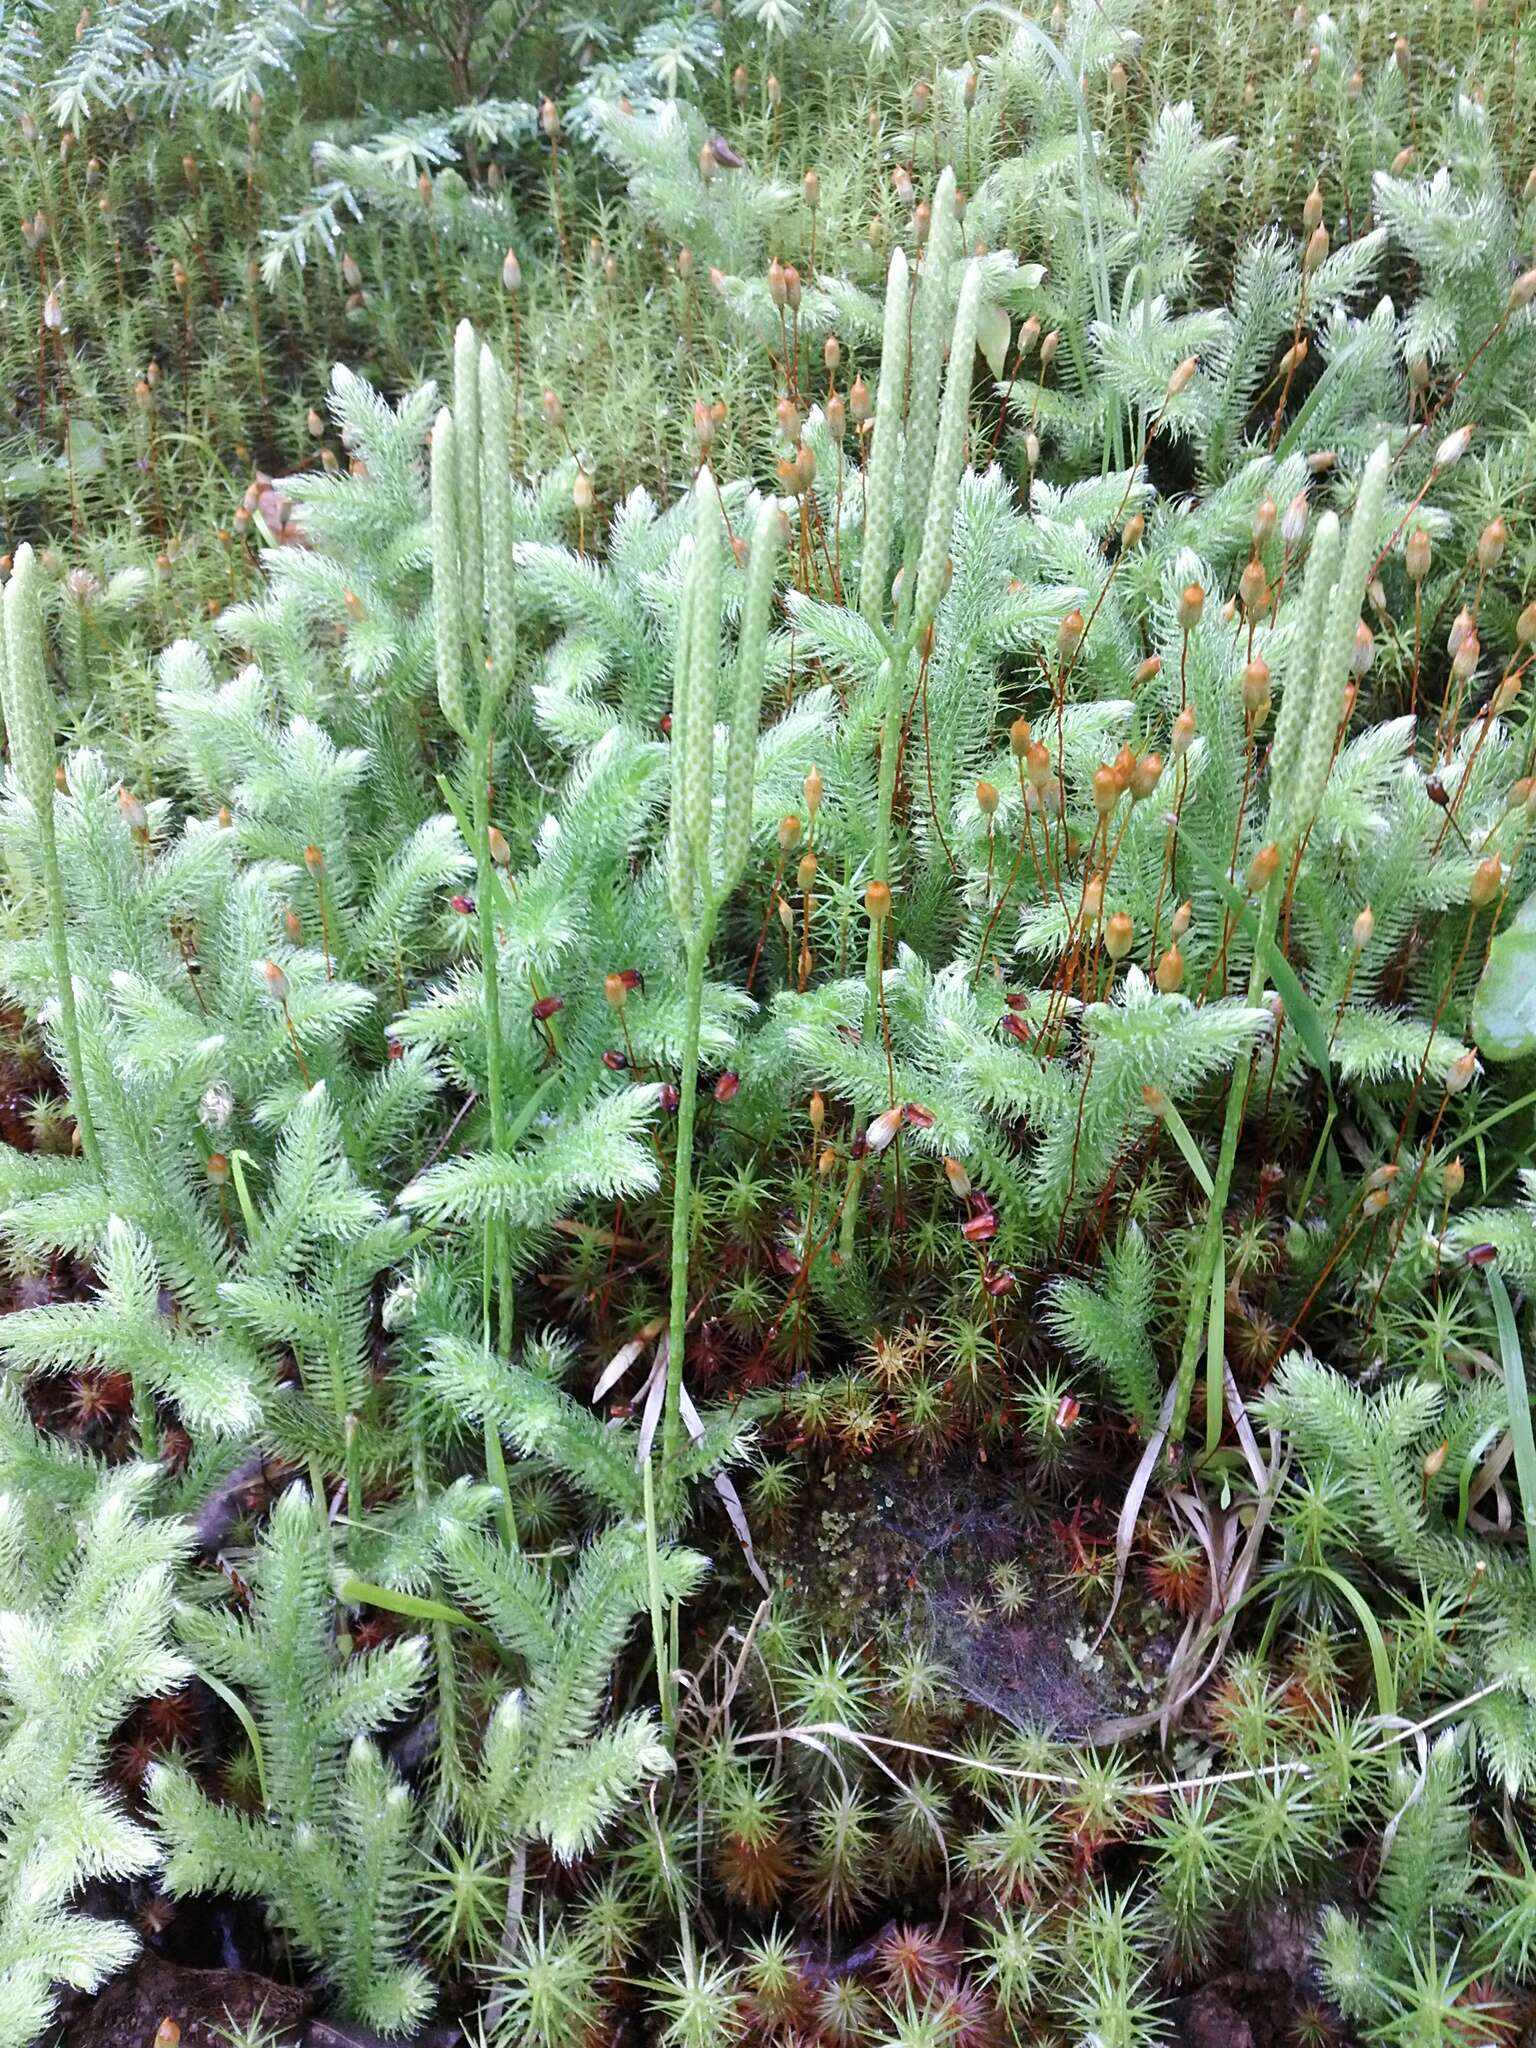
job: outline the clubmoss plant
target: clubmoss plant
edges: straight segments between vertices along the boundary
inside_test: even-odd
[[[675,1472],[681,1450],[683,1377],[687,1321],[693,1150],[704,974],[720,910],[742,877],[750,848],[751,796],[780,523],[780,509],[770,499],[758,510],[748,550],[726,746],[722,814],[717,835],[713,825],[715,729],[721,676],[720,638],[725,532],[723,505],[713,475],[705,466],[694,486],[691,546],[680,589],[674,660],[670,829],[666,853],[668,897],[687,963],[682,1034],[672,1230],[666,1397],[661,1454],[663,1483]]]

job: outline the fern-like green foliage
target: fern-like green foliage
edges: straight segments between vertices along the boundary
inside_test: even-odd
[[[444,1538],[444,1564],[448,1582],[524,1669],[521,1686],[507,1693],[489,1720],[470,1801],[482,1823],[510,1845],[542,1841],[567,1862],[590,1852],[620,1809],[647,1785],[673,1769],[653,1716],[636,1711],[603,1721],[612,1669],[636,1617],[647,1610],[653,1591],[643,1534],[631,1524],[606,1530],[585,1548],[565,1586],[558,1589],[547,1572],[473,1531],[457,1525]],[[659,1560],[654,1592],[667,1600],[684,1599],[695,1589],[708,1567],[696,1553],[673,1549]]]
[[[161,1864],[163,1845],[105,1784],[110,1746],[129,1709],[178,1688],[192,1668],[172,1639],[173,1583],[190,1547],[184,1526],[151,1513],[154,1469],[131,1464],[112,1471],[56,1445],[33,1429],[13,1388],[0,1388],[0,2042],[22,2048],[50,2022],[60,1986],[91,1992],[125,1964],[138,1946],[134,1931],[120,1922],[78,1911],[76,1896],[89,1881],[141,1877]]]
[[[1446,1678],[1467,1693],[1493,1687],[1470,1711],[1488,1774],[1514,1796],[1536,1781],[1532,1705],[1536,1698],[1536,1597],[1525,1561],[1469,1529],[1465,1500],[1474,1470],[1508,1419],[1501,1383],[1489,1377],[1454,1383],[1450,1393],[1432,1379],[1402,1377],[1368,1393],[1308,1355],[1294,1352],[1283,1361],[1265,1405],[1270,1418],[1289,1432],[1306,1473],[1337,1490],[1332,1506],[1333,1540],[1316,1549],[1309,1539],[1292,1550],[1303,1580],[1319,1564],[1337,1567],[1362,1551],[1381,1568],[1431,1589],[1452,1615],[1464,1601],[1476,1618],[1473,1629],[1451,1631]],[[1298,1538],[1309,1529],[1309,1517],[1298,1514],[1291,1526]]]
[[[262,1898],[311,1964],[325,1974],[344,2006],[383,2033],[403,2033],[420,2021],[433,2000],[430,1982],[410,1957],[414,1903],[414,1822],[411,1795],[372,1738],[415,1704],[425,1675],[426,1645],[414,1637],[348,1655],[336,1623],[330,1537],[307,1490],[296,1485],[279,1497],[251,1562],[249,1614],[210,1605],[182,1605],[177,1634],[194,1665],[241,1697],[255,1727],[265,1810],[252,1815],[209,1796],[179,1761],[156,1765],[148,1784],[149,1803],[168,1849],[163,1882],[174,1893],[222,1890]]]
[[[1054,1291],[1050,1313],[1052,1329],[1067,1349],[1103,1374],[1120,1407],[1148,1434],[1155,1426],[1160,1397],[1156,1361],[1146,1326],[1149,1305],[1155,1300],[1157,1279],[1155,1261],[1144,1233],[1133,1224],[1104,1256],[1102,1281],[1097,1287],[1071,1276],[1062,1277]]]

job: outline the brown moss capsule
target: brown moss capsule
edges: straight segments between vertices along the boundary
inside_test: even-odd
[[[1121,793],[1120,785],[1111,768],[1103,764],[1094,771],[1092,779],[1092,791],[1095,808],[1101,818],[1107,817],[1114,809]]]
[[[824,783],[814,763],[803,780],[803,790],[809,818],[813,826],[822,802]]]
[[[118,793],[119,809],[132,839],[139,845],[147,844],[149,836],[147,811],[141,800],[129,789],[123,787]]]
[[[1429,574],[1432,560],[1432,546],[1429,534],[1423,527],[1416,526],[1410,533],[1405,544],[1405,565],[1410,578],[1415,584],[1422,584]]]
[[[1171,945],[1163,953],[1156,964],[1154,979],[1157,989],[1163,993],[1176,993],[1181,986],[1184,976],[1184,959],[1177,945]]]
[[[1133,690],[1139,690],[1161,673],[1162,663],[1160,656],[1153,655],[1143,660],[1138,666],[1133,676],[1132,683]]]
[[[864,897],[865,910],[873,923],[881,924],[890,916],[892,898],[890,888],[884,881],[874,880],[867,886]]]
[[[1189,633],[1201,622],[1205,601],[1205,591],[1199,583],[1192,581],[1181,592],[1177,608],[1178,624],[1183,632]]]
[[[1170,375],[1166,389],[1166,399],[1170,400],[1181,394],[1191,382],[1197,367],[1197,359],[1193,354],[1183,359]]]
[[[290,992],[288,979],[281,968],[269,958],[261,963],[261,972],[268,991],[275,1001],[281,1004],[286,1004]]]
[[[1249,894],[1255,896],[1262,895],[1278,871],[1280,858],[1278,846],[1270,842],[1259,849],[1249,862],[1246,877],[1246,885]]]
[[[788,814],[780,820],[778,831],[778,843],[781,853],[786,855],[798,845],[801,835],[801,822],[798,814]]]
[[[1080,609],[1074,608],[1062,621],[1058,629],[1057,640],[1057,653],[1064,658],[1069,658],[1076,653],[1081,644],[1085,628],[1084,618]]]
[[[1351,933],[1352,947],[1357,952],[1363,952],[1370,943],[1374,933],[1374,915],[1368,903],[1357,915],[1353,922]]]
[[[1508,538],[1507,524],[1501,516],[1497,516],[1485,525],[1479,537],[1476,551],[1479,568],[1485,574],[1491,572],[1498,564],[1504,554]]]
[[[1010,730],[1010,751],[1016,759],[1022,759],[1026,754],[1031,743],[1032,731],[1030,722],[1022,716],[1013,721]]]
[[[1475,1054],[1469,1051],[1459,1056],[1452,1063],[1445,1082],[1445,1090],[1448,1095],[1455,1095],[1464,1091],[1476,1076],[1478,1069],[1478,1064]]]
[[[1129,954],[1134,940],[1134,928],[1132,918],[1123,910],[1112,914],[1105,925],[1104,936],[1105,949],[1112,961],[1118,962]]]
[[[1193,907],[1190,900],[1186,900],[1176,908],[1171,921],[1171,929],[1175,939],[1181,938],[1188,930],[1192,921]]]
[[[216,1186],[223,1186],[229,1181],[231,1168],[228,1157],[221,1152],[214,1151],[208,1157],[205,1168],[208,1180]]]
[[[995,785],[984,779],[979,779],[976,784],[975,794],[978,807],[984,816],[990,818],[995,814],[999,803],[999,792]]]
[[[305,847],[304,862],[311,875],[317,877],[323,873],[325,866],[325,856],[319,845],[311,844]]]
[[[1375,658],[1375,644],[1374,637],[1368,624],[1362,619],[1357,624],[1354,643],[1351,653],[1351,672],[1357,682],[1367,674]],[[1351,701],[1350,710],[1354,707]]]
[[[1150,797],[1156,789],[1163,773],[1164,763],[1162,755],[1155,751],[1150,751],[1135,762],[1128,779],[1128,786],[1134,802],[1140,802]]]
[[[1242,699],[1245,711],[1257,724],[1267,714],[1271,699],[1271,670],[1261,656],[1255,656],[1245,666],[1242,672]]]
[[[818,861],[814,850],[808,850],[801,855],[797,868],[797,887],[802,894],[809,894],[814,887],[818,870]]]
[[[1461,1193],[1465,1183],[1465,1167],[1460,1158],[1452,1158],[1446,1165],[1443,1176],[1443,1184],[1447,1200],[1453,1200]]]
[[[1182,759],[1188,752],[1197,734],[1197,724],[1193,710],[1186,706],[1175,718],[1172,729],[1171,752],[1174,759]]]
[[[1270,598],[1270,591],[1264,565],[1257,558],[1253,558],[1244,566],[1239,583],[1239,597],[1246,615],[1251,618],[1268,609]]]
[[[819,176],[815,169],[808,169],[804,175],[802,183],[803,200],[808,209],[815,212],[819,207],[821,194]]]
[[[1121,531],[1121,551],[1127,552],[1139,544],[1145,533],[1145,517],[1139,512],[1135,512],[1127,519]]]
[[[1265,547],[1273,536],[1278,520],[1278,508],[1273,498],[1266,496],[1256,509],[1252,523],[1252,537],[1255,548]]]
[[[487,828],[488,849],[494,864],[503,869],[509,868],[511,863],[511,850],[505,837],[499,828],[492,824]]]
[[[1497,856],[1489,856],[1480,862],[1473,875],[1469,887],[1469,901],[1475,909],[1483,909],[1492,904],[1503,889],[1503,867]]]

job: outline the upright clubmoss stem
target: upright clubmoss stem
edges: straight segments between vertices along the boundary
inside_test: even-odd
[[[889,883],[892,822],[904,700],[905,662],[894,655],[885,664],[885,690],[877,800],[875,842],[869,870],[871,880]],[[869,1025],[870,1034],[877,1030],[882,970],[879,928],[871,922],[866,955]]]
[[[648,1596],[663,1729],[670,1741],[675,1732],[674,1691],[663,1600],[653,1466],[649,1458],[643,1467],[642,1478],[645,1522]]]
[[[66,901],[49,799],[39,831],[48,906],[52,963],[59,999],[61,1025],[73,1104],[80,1133],[82,1152],[94,1172],[101,1176],[104,1167],[87,1093],[84,1059],[68,948]]]
[[[674,651],[670,832],[666,857],[668,895],[687,959],[672,1214],[669,1332],[659,1482],[647,1463],[645,1504],[647,1547],[659,1544],[658,1514],[677,1515],[683,1430],[681,1408],[688,1301],[694,1144],[704,976],[720,909],[742,878],[751,852],[752,802],[766,647],[774,601],[780,511],[772,500],[760,504],[749,546],[733,673],[719,829],[714,828],[715,720],[720,695],[724,509],[713,476],[706,465],[696,479],[691,547],[685,572]],[[675,1611],[666,1643],[657,1631],[658,1684],[664,1716],[671,1726],[678,1631]]]
[[[477,736],[473,823],[477,869],[476,904],[480,948],[487,1069],[487,1091],[494,1151],[502,1157],[510,1150],[504,1083],[499,974],[494,907],[498,877],[490,846],[489,793],[492,736],[488,728]],[[510,1354],[514,1327],[515,1301],[510,1240],[505,1222],[493,1222],[491,1253],[495,1270],[497,1350],[504,1357]],[[518,1547],[517,1525],[503,1448],[496,1422],[488,1414],[484,1426],[484,1452],[488,1476],[497,1490],[503,1534],[509,1547]]]
[[[51,695],[48,687],[37,579],[40,573],[30,543],[18,548],[14,568],[5,590],[3,632],[0,638],[0,689],[17,777],[34,810],[43,872],[51,954],[68,1079],[83,1153],[94,1174],[102,1175],[103,1163],[89,1101],[68,944],[67,903],[58,855],[54,813],[56,763]]]
[[[1251,1062],[1233,1075],[1227,1098],[1219,1152],[1203,1232],[1197,1252],[1168,1440],[1177,1445],[1188,1419],[1199,1358],[1202,1333],[1206,1331],[1210,1296],[1222,1247],[1227,1205],[1247,1099]],[[1263,992],[1268,955],[1275,928],[1283,883],[1279,872],[1270,881],[1260,905],[1248,987],[1249,1003],[1257,1003]],[[1208,1442],[1213,1423],[1208,1419]]]
[[[500,883],[491,848],[490,796],[496,711],[510,680],[516,638],[509,589],[511,542],[502,381],[498,367],[464,322],[455,337],[455,393],[460,416],[443,409],[434,426],[431,453],[431,497],[434,562],[434,620],[438,697],[444,716],[463,741],[472,765],[472,799],[466,819],[445,779],[442,785],[476,863],[476,905],[486,1062],[486,1090],[494,1152],[503,1157],[516,1139],[507,1116],[495,910]],[[497,1349],[505,1357],[512,1345],[515,1304],[511,1245],[506,1223],[492,1220],[485,1235],[487,1282],[494,1271]],[[497,1491],[503,1536],[510,1548],[518,1545],[517,1525],[499,1427],[489,1415],[482,1428],[487,1477]],[[490,672],[479,693],[477,714],[472,722],[464,672],[485,674],[486,614],[489,620]]]
[[[694,1141],[697,1101],[697,1074],[704,974],[715,918],[707,911],[688,953],[673,1193],[670,1270],[671,1280],[667,1377],[662,1456],[664,1495],[673,1477],[681,1447],[681,1387],[687,1317]]]

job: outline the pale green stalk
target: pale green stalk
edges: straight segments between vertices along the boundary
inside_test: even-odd
[[[99,1178],[104,1170],[89,1101],[68,946],[67,903],[58,856],[54,814],[56,790],[52,702],[47,680],[37,580],[40,574],[31,544],[23,543],[16,553],[14,569],[4,594],[4,644],[0,670],[5,717],[17,779],[35,814],[44,878],[53,969],[60,1009],[61,1030],[72,1100],[85,1159]]]
[[[478,622],[484,597],[481,496],[481,451],[482,445],[480,344],[468,319],[461,321],[454,336],[454,408],[458,431],[455,438],[456,476],[456,501],[460,532],[460,571],[466,619]]]
[[[696,483],[692,550],[684,577],[675,650],[672,738],[672,815],[666,859],[669,894],[687,961],[673,1192],[667,1368],[659,1489],[647,1465],[645,1502],[648,1555],[658,1554],[660,1512],[675,1513],[677,1467],[682,1447],[681,1397],[688,1307],[694,1145],[703,988],[708,956],[720,909],[744,870],[750,847],[751,795],[779,531],[778,508],[770,501],[761,508],[753,532],[740,625],[725,767],[724,808],[717,852],[711,857],[710,830],[714,768],[714,718],[719,692],[723,512],[714,478],[705,468]],[[653,1595],[658,1680],[664,1721],[673,1726],[673,1657],[663,1641],[658,1605]]]
[[[940,394],[946,344],[951,340],[949,271],[957,253],[956,184],[952,167],[946,167],[939,179],[932,204],[930,224],[911,315],[912,340],[904,474],[904,612],[912,614],[912,580],[922,539],[939,434]],[[970,363],[964,365],[968,388]]]
[[[907,360],[910,310],[907,261],[899,247],[893,254],[888,272],[880,366],[866,482],[865,522],[860,571],[860,611],[867,623],[878,630],[883,627],[888,600],[887,581],[896,514],[896,492],[901,436],[901,419]]]
[[[964,467],[972,366],[980,307],[981,268],[974,260],[967,267],[954,322],[949,370],[940,411],[936,386],[933,394],[935,425],[923,473],[927,496],[922,519],[908,535],[908,561],[903,571],[905,630],[883,668],[884,705],[874,849],[870,867],[871,880],[889,881],[892,819],[901,723],[914,650],[921,660],[921,639],[935,619],[948,569],[954,517]],[[878,1012],[881,938],[871,920],[866,956],[867,1022],[870,1029]],[[913,436],[908,432],[908,501],[912,490]],[[918,373],[918,348],[914,345],[914,398]],[[935,357],[935,375],[942,364],[942,348]],[[939,317],[930,306],[929,318]]]
[[[1341,550],[1339,522],[1328,512],[1319,520],[1302,597],[1299,623],[1301,660],[1287,690],[1271,756],[1270,838],[1287,854],[1304,842],[1327,782],[1349,675],[1350,658],[1385,492],[1390,457],[1384,444],[1373,454],[1362,477],[1347,542]],[[1188,1416],[1201,1344],[1223,1254],[1225,1219],[1252,1064],[1247,1061],[1229,1086],[1218,1159],[1195,1268],[1168,1441],[1178,1443]],[[1248,988],[1249,1004],[1261,1001],[1280,905],[1289,881],[1283,859],[1260,903]],[[1214,1416],[1208,1425],[1208,1441],[1214,1445],[1219,1425]],[[1219,1385],[1218,1362],[1212,1359],[1213,1385]]]
[[[482,466],[479,398],[482,361],[466,322],[456,339],[459,396],[472,404],[473,431],[444,407],[434,425],[431,453],[431,517],[437,694],[444,716],[470,749],[473,775],[472,805],[466,837],[476,862],[476,906],[492,1147],[499,1156],[509,1151],[495,913],[498,873],[490,851],[489,787],[496,707],[508,678],[513,651],[510,593],[504,586],[510,567],[510,523],[510,484],[496,473],[506,465],[500,441],[492,441],[491,459]],[[498,588],[492,603],[492,679],[480,692],[478,716],[472,725],[464,683],[466,648],[477,654],[481,641],[478,540],[473,570],[466,570],[466,499],[474,498],[476,527],[483,469],[487,474]],[[487,1230],[486,1265],[496,1271],[497,1345],[503,1356],[510,1352],[515,1307],[510,1239],[506,1227],[493,1224]],[[498,1492],[503,1532],[509,1545],[517,1544],[516,1524],[503,1448],[494,1422],[485,1420],[484,1451],[488,1477]],[[493,396],[492,427],[500,418]]]
[[[1236,1160],[1252,1064],[1246,1059],[1229,1084],[1218,1160],[1212,1181],[1205,1226],[1197,1252],[1168,1440],[1171,1445],[1179,1443],[1187,1421],[1198,1366],[1202,1334],[1206,1332],[1211,1290],[1223,1250],[1226,1205]],[[1275,873],[1260,904],[1248,988],[1248,1002],[1254,1006],[1262,999],[1268,957],[1284,886],[1283,874]]]

